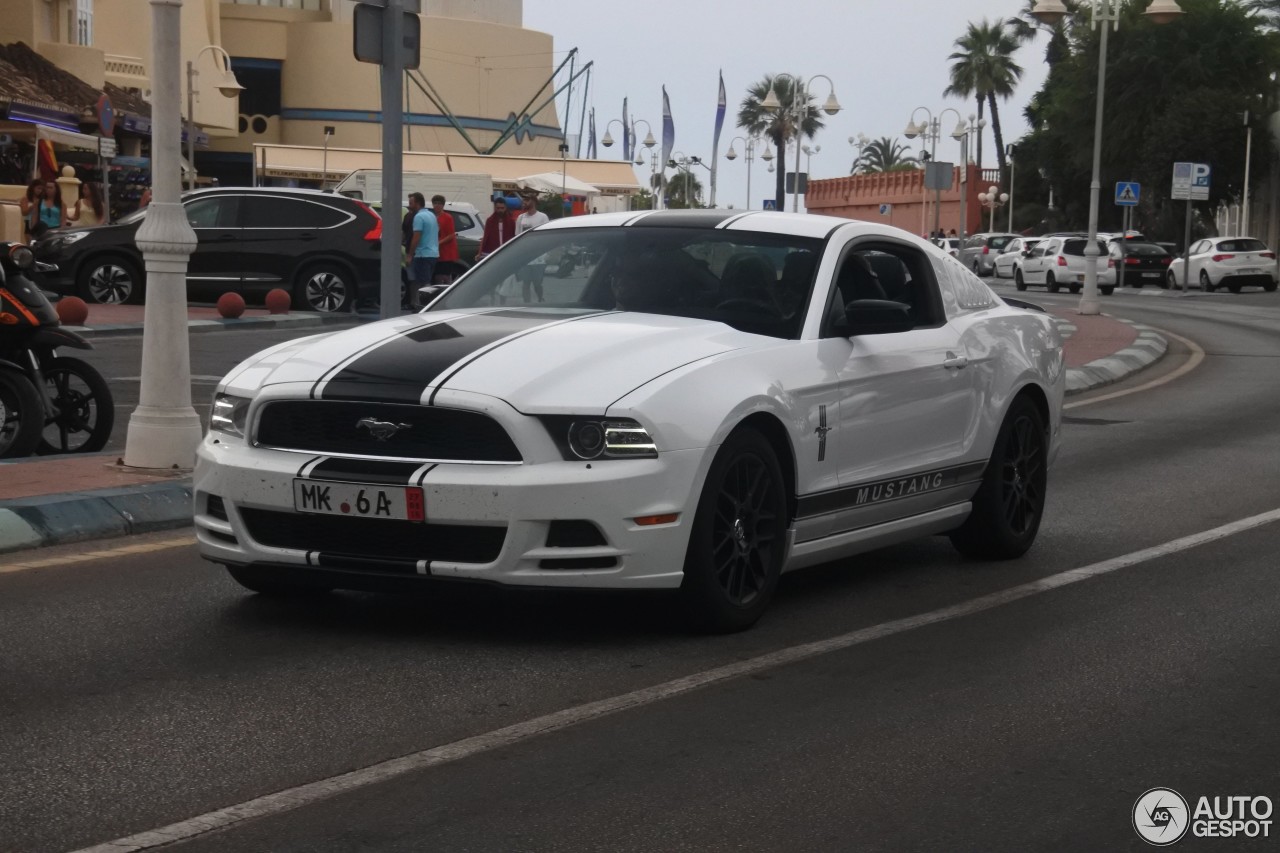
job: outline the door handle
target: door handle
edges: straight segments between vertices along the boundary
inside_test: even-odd
[[[942,363],[944,368],[949,369],[962,369],[968,365],[968,359],[964,356],[956,356],[954,353],[948,352],[946,357]]]

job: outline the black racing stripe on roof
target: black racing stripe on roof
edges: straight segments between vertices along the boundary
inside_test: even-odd
[[[722,229],[726,229],[731,225],[747,217],[757,213],[757,211],[746,211],[730,217],[718,225],[717,228]]]
[[[560,320],[564,316],[545,311],[504,310],[467,316],[420,328],[386,342],[347,365],[325,385],[320,399],[409,403],[418,404],[428,386],[457,363],[473,353],[509,336]]]
[[[828,241],[841,229],[855,223],[857,220],[851,220],[846,223],[840,223],[832,227],[823,239]]]
[[[631,218],[626,220],[623,224],[624,227],[629,226],[639,221],[652,214],[654,211],[643,211]]]
[[[689,228],[715,228],[726,220],[739,214],[735,212],[726,210],[681,210],[677,211],[661,211],[652,213],[644,219],[644,225],[652,227]]]
[[[308,474],[307,479],[357,483],[365,483],[402,486],[409,485],[413,476],[422,466],[416,462],[396,462],[361,459],[330,458],[315,466]]]

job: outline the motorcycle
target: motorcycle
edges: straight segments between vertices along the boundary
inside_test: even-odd
[[[56,354],[59,347],[92,350],[92,344],[69,330],[61,328],[59,318],[47,295],[33,283],[31,275],[40,268],[30,248],[22,244],[0,243],[0,458],[99,451],[107,444],[114,424],[114,402],[106,381],[96,369],[81,359]]]

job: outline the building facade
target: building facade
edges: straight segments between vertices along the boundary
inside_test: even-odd
[[[808,212],[883,223],[923,236],[934,231],[935,192],[924,189],[924,170],[910,169],[809,181],[805,201]],[[943,232],[960,231],[961,211],[961,186],[966,190],[965,234],[987,231],[990,212],[978,201],[978,195],[999,182],[999,170],[984,170],[970,163],[967,184],[960,184],[960,166],[955,167],[952,188],[941,193],[938,221]],[[996,214],[996,231],[1003,231],[1002,221],[1007,224],[1007,210]]]

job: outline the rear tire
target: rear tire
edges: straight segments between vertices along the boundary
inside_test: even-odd
[[[1052,272],[1046,273],[1046,287],[1049,293],[1059,293],[1059,286]]]
[[[1264,292],[1275,292],[1277,289],[1277,282],[1271,281],[1272,282],[1262,285]]]
[[[43,403],[38,390],[26,376],[11,369],[0,369],[0,458],[16,458],[28,456],[35,450],[40,441],[43,427]]]
[[[686,620],[697,630],[714,633],[736,632],[751,627],[763,614],[774,594],[785,554],[785,540],[788,522],[785,482],[775,452],[762,435],[753,429],[740,429],[729,436],[715,456],[697,506],[684,565],[684,576],[679,593]]]
[[[77,287],[82,298],[90,304],[139,304],[144,300],[145,281],[135,262],[117,255],[104,255],[93,258],[82,266],[77,277]]]
[[[277,576],[278,572],[251,567],[226,566],[227,571],[234,580],[243,587],[253,592],[269,597],[300,597],[322,595],[331,591],[332,587],[322,584],[315,584],[283,579]]]
[[[1081,286],[1077,285],[1073,285],[1068,288],[1069,292],[1074,295],[1078,294],[1081,290]]]
[[[1227,285],[1228,292],[1235,294],[1239,294],[1242,290],[1243,285],[1239,283],[1232,282]]]
[[[1164,286],[1164,289],[1177,289],[1178,287],[1176,276],[1171,270],[1167,275]]]
[[[1111,296],[1114,292],[1114,286],[1101,286],[1100,289],[1101,294],[1105,296]],[[1073,289],[1073,294],[1075,291]]]
[[[1027,287],[1021,268],[1015,268],[1015,275],[1014,273],[1016,291],[1025,291]]]
[[[1206,271],[1202,270],[1199,277],[1200,285],[1203,292],[1208,293],[1214,292],[1215,288]]]
[[[951,541],[962,555],[975,559],[1010,559],[1022,556],[1034,542],[1043,514],[1047,482],[1047,442],[1045,426],[1038,409],[1025,395],[1014,401],[998,433],[992,453],[978,490],[972,500],[973,510],[962,526],[950,534]]]
[[[324,313],[337,313],[349,311],[356,295],[356,284],[353,276],[343,268],[335,264],[323,263],[304,268],[295,285],[294,294],[295,307],[302,310]]]

